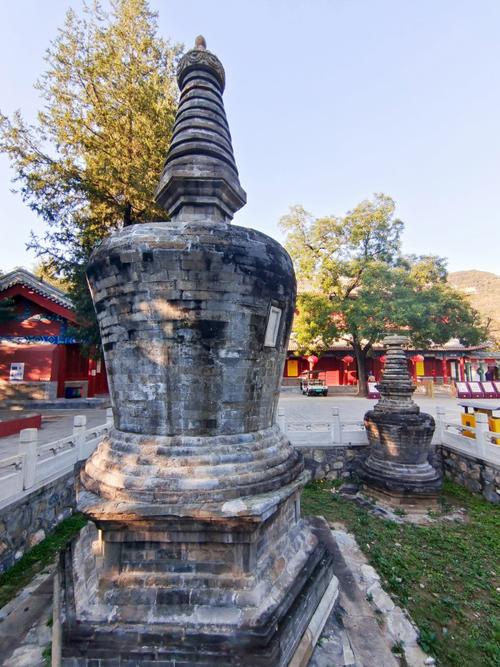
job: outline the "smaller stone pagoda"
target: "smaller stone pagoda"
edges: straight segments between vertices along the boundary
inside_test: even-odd
[[[420,407],[412,400],[412,395],[416,388],[409,373],[404,347],[410,342],[407,337],[394,335],[385,337],[383,342],[387,349],[387,358],[382,379],[378,386],[381,397],[373,409],[365,414],[365,425],[370,445],[370,454],[360,470],[366,490],[371,494],[394,505],[400,505],[412,508],[436,506],[438,493],[442,484],[440,473],[430,464],[429,457],[435,422],[431,415],[420,412]]]

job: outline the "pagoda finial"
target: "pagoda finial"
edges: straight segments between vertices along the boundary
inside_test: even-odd
[[[246,194],[240,184],[222,97],[225,85],[225,71],[219,59],[207,49],[204,37],[200,35],[195,39],[195,47],[186,53],[180,61],[177,72],[177,79],[181,94],[170,146],[155,197],[157,203],[165,209],[173,220],[182,218],[183,221],[202,218],[206,221],[228,222],[246,202]]]
[[[204,36],[200,35],[198,35],[195,40],[195,48],[199,49],[206,50],[207,46]]]

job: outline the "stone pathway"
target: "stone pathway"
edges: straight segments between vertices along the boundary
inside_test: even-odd
[[[335,573],[339,580],[339,596],[336,607],[328,620],[308,667],[397,667],[405,663],[409,667],[422,667],[434,664],[434,659],[426,655],[417,644],[418,632],[404,611],[397,606],[381,587],[379,575],[366,561],[353,536],[337,527],[332,532],[335,543]],[[404,653],[404,663],[390,650],[396,645],[400,646]]]
[[[43,651],[51,643],[51,631],[49,620],[52,616],[53,576],[55,565],[51,565],[34,578],[30,584],[26,587],[10,602],[0,610],[0,664],[4,667],[43,667]]]
[[[279,407],[284,409],[285,415],[298,419],[328,420],[331,415],[333,406],[339,408],[341,421],[362,421],[365,412],[373,408],[377,401],[353,396],[340,396],[333,394],[323,397],[308,397],[301,394],[298,389],[284,391],[280,394]],[[462,410],[456,399],[446,395],[440,395],[433,398],[418,395],[414,395],[415,402],[420,406],[422,411],[436,416],[436,407],[441,406],[445,408],[447,415],[455,420],[459,421]]]

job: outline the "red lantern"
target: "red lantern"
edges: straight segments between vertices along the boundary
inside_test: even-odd
[[[318,361],[318,357],[315,355],[311,355],[307,357],[307,360],[309,364],[309,369],[312,370],[314,366]]]
[[[387,359],[386,355],[382,355],[379,359],[382,364],[385,364]]]
[[[350,365],[354,360],[354,359],[351,355],[347,355],[343,357],[342,360],[346,365]]]
[[[411,359],[414,363],[421,362],[425,361],[424,360],[424,356],[420,354],[417,354],[413,356],[412,355]]]

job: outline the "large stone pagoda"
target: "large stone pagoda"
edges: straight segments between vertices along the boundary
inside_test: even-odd
[[[437,504],[437,496],[442,484],[440,473],[430,464],[431,443],[435,427],[433,416],[422,412],[412,397],[415,388],[408,370],[407,360],[404,348],[410,342],[407,337],[394,335],[385,337],[382,343],[387,347],[386,360],[382,380],[377,386],[382,396],[373,409],[365,414],[365,424],[370,445],[370,454],[361,467],[361,474],[367,491],[393,505],[401,505],[410,508],[431,508]]]
[[[259,232],[229,224],[235,212],[245,204],[246,196],[240,185],[222,99],[226,78],[221,64],[200,38],[179,64],[178,79],[181,95],[171,145],[157,192],[157,201],[168,211],[171,221],[132,225],[110,236],[93,253],[87,271],[101,332],[113,406],[114,428],[82,469],[79,507],[92,521],[63,557],[63,666],[119,665],[284,667],[306,664],[313,642],[336,598],[337,585],[327,544],[328,528],[322,520],[303,520],[300,515],[300,492],[307,480],[302,460],[276,425],[276,408],[295,301],[295,280],[290,258],[279,243]]]

